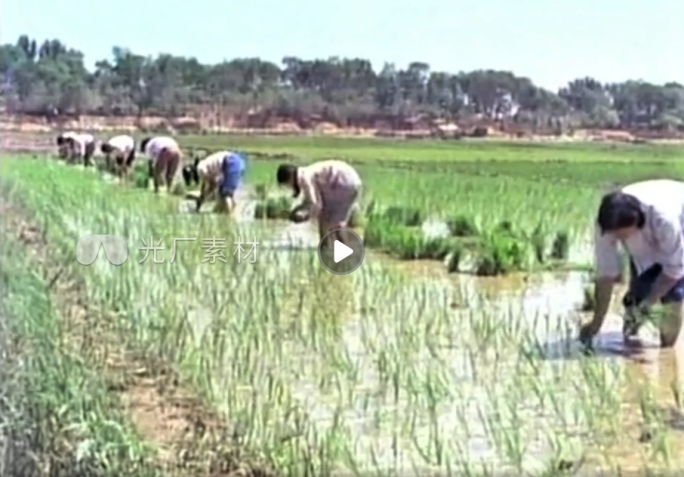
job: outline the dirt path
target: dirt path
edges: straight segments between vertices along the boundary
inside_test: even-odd
[[[85,285],[79,276],[69,276],[54,258],[57,254],[51,252],[51,246],[44,233],[27,219],[22,209],[2,202],[5,233],[18,237],[26,248],[26,252],[38,270],[50,278],[52,297],[65,322],[69,344],[83,355],[106,357],[105,374],[109,389],[119,397],[131,420],[146,441],[158,448],[158,463],[167,475],[226,477],[263,477],[276,475],[260,466],[250,466],[244,462],[255,461],[242,454],[241,446],[230,435],[230,430],[224,420],[211,411],[190,389],[168,365],[137,356],[126,347],[109,314],[88,302]]]

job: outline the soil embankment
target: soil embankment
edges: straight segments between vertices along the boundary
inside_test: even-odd
[[[265,123],[253,124],[230,115],[218,118],[186,116],[170,118],[159,116],[147,116],[139,117],[82,115],[78,117],[62,117],[52,118],[24,115],[1,115],[0,120],[0,129],[5,135],[9,133],[38,134],[51,134],[66,130],[79,130],[100,133],[127,132],[131,134],[153,132],[162,134],[251,135],[318,136],[360,138],[382,137],[387,138],[454,140],[469,137],[540,142],[604,141],[615,142],[684,142],[684,133],[675,131],[579,129],[564,131],[561,135],[553,131],[528,130],[520,125],[481,120],[461,122],[450,122],[425,118],[414,118],[408,126],[391,125],[385,121],[376,121],[361,127],[344,127],[320,120],[309,120],[304,124],[289,118],[273,118]]]

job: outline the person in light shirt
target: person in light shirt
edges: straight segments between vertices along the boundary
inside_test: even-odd
[[[60,156],[66,158],[69,162],[78,159],[83,160],[83,165],[87,167],[91,165],[91,160],[95,150],[95,139],[93,135],[86,133],[67,132],[58,136],[57,143],[60,150]]]
[[[622,268],[618,251],[618,244],[622,244],[630,259],[631,278],[628,291],[623,300],[627,313],[623,332],[626,338],[636,335],[651,306],[659,302],[664,305],[664,315],[658,324],[661,347],[673,347],[681,330],[684,293],[684,183],[672,180],[651,180],[632,184],[604,196],[599,207],[595,233],[596,303],[593,320],[581,327],[580,340],[586,344],[590,344],[591,338],[599,332],[607,313],[615,283],[619,282],[622,274]]]
[[[71,159],[72,151],[72,144],[71,140],[78,135],[73,131],[70,131],[59,134],[56,139],[56,143],[58,147],[58,154],[61,159]]]
[[[242,154],[231,151],[218,151],[201,160],[195,159],[194,164],[183,168],[183,176],[187,187],[194,182],[200,183],[200,194],[198,198],[196,211],[199,212],[202,205],[212,193],[217,192],[222,202],[217,209],[231,213],[236,207],[234,196],[244,177],[246,162]]]
[[[105,155],[108,168],[112,166],[111,161],[114,158],[114,166],[117,174],[123,178],[128,179],[130,171],[135,159],[135,142],[134,138],[128,135],[119,135],[111,138],[107,141],[101,144],[101,152]]]
[[[157,194],[161,185],[166,184],[167,190],[170,193],[174,182],[177,178],[177,174],[182,163],[182,152],[176,140],[171,137],[165,136],[159,136],[155,137],[148,137],[142,140],[140,144],[140,151],[147,155],[149,159],[149,175],[153,178],[154,184],[154,190]]]
[[[356,170],[350,165],[342,161],[326,160],[303,167],[287,164],[280,165],[277,171],[277,180],[280,185],[292,188],[295,198],[302,194],[304,199],[302,204],[294,209],[292,217],[294,221],[299,222],[313,218],[318,220],[320,236],[321,240],[330,230],[338,228],[346,228],[354,207],[362,189],[362,181]],[[343,241],[341,234],[336,233],[331,235],[328,245],[336,240]]]

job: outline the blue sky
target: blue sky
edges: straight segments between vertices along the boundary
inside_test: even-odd
[[[99,59],[110,56],[112,45],[124,46],[144,55],[165,52],[196,57],[204,62],[215,62],[236,57],[259,57],[280,63],[283,56],[315,57],[350,56],[369,58],[378,70],[386,60],[402,67],[415,60],[427,62],[432,69],[453,72],[483,68],[504,69],[529,77],[541,86],[556,89],[572,78],[589,75],[603,81],[619,81],[629,78],[661,83],[674,80],[684,83],[684,0],[576,0],[563,2],[545,0],[425,0],[419,1],[397,0],[259,0],[245,1],[194,0],[187,2],[152,0],[3,0],[0,21],[0,41],[13,43],[22,32],[41,39],[55,37],[84,52],[89,66]],[[73,21],[73,11],[87,15],[83,21]],[[171,8],[165,6],[174,3],[180,6]]]

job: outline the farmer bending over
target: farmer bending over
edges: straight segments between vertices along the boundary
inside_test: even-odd
[[[632,274],[629,289],[623,300],[627,313],[623,329],[626,338],[636,335],[651,306],[659,302],[665,305],[665,313],[659,325],[661,347],[671,347],[676,343],[682,324],[682,303],[684,299],[684,240],[683,236],[684,210],[684,183],[671,180],[652,180],[632,184],[604,196],[599,206],[595,239],[595,264],[597,273],[595,294],[596,304],[593,320],[581,328],[580,340],[587,345],[601,328],[610,303],[614,283],[618,282],[622,271],[617,246],[619,241],[629,255]]]
[[[166,184],[168,193],[172,191],[172,187],[177,175],[178,170],[182,164],[182,152],[177,142],[172,137],[166,136],[159,136],[155,137],[147,137],[142,140],[140,144],[140,151],[148,156],[148,170],[149,176],[153,178],[154,188],[154,192],[157,193],[162,185]]]
[[[302,222],[315,217],[318,221],[321,240],[328,231],[337,228],[346,228],[353,209],[362,189],[362,180],[354,168],[345,162],[331,160],[316,163],[303,167],[287,164],[280,165],[277,171],[277,178],[279,185],[290,187],[294,192],[295,199],[303,192],[303,202],[292,211],[291,219],[296,222]],[[335,240],[341,240],[337,233],[330,235],[331,242]]]
[[[200,182],[200,195],[197,201],[197,213],[209,195],[217,190],[226,211],[231,213],[236,206],[234,196],[244,177],[246,162],[243,156],[237,153],[229,151],[220,151],[210,155],[203,160],[195,159],[194,164],[183,169],[183,174],[186,184],[189,185],[193,182]]]
[[[135,141],[133,137],[128,135],[119,135],[111,138],[107,141],[101,144],[101,151],[104,155],[108,170],[114,169],[116,173],[124,179],[128,179],[135,160]],[[114,167],[112,167],[112,158],[114,161]]]
[[[78,159],[83,161],[83,165],[87,167],[91,165],[91,160],[95,150],[95,139],[93,135],[84,133],[67,132],[57,137],[57,143],[60,150],[60,156],[65,158],[69,162]]]

